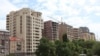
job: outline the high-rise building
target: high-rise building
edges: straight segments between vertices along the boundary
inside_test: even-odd
[[[82,27],[78,28],[80,29],[80,38],[86,40],[95,40],[95,34],[90,32],[88,27]]]
[[[91,32],[90,33],[90,40],[91,40],[95,41],[96,39],[95,38],[95,34]]]
[[[17,45],[12,46],[11,48],[10,46],[10,51],[11,49],[10,53],[19,53],[20,52],[29,54],[30,52],[30,54],[35,52],[37,48],[37,46],[39,43],[39,41],[42,37],[43,21],[41,17],[43,15],[41,14],[43,13],[32,10],[28,8],[24,8],[22,9],[17,11],[13,11],[8,14],[7,17],[7,25],[6,23],[7,27],[6,25],[7,30],[9,30],[11,35],[11,41],[13,38],[14,40],[10,42],[16,41],[18,41],[14,39],[19,39],[21,40],[20,46],[21,44],[21,49],[15,49],[17,48]],[[14,42],[17,44],[18,44],[18,42]],[[12,44],[14,44],[13,42]],[[14,48],[15,46],[16,48]]]
[[[10,37],[9,31],[5,30],[0,30],[0,56],[5,56],[9,54],[9,35]]]
[[[91,40],[90,37],[90,33],[81,33],[80,35],[80,39],[84,39],[85,41],[90,40]]]
[[[82,39],[86,41],[89,40],[95,40],[95,34],[90,32],[89,31],[88,27],[81,27],[79,28],[73,28],[73,39]]]
[[[59,38],[62,42],[62,38],[65,33],[70,41],[71,40],[72,40],[73,37],[72,32],[73,27],[67,24],[62,22],[63,23],[59,24]]]
[[[88,27],[81,27],[79,28],[80,32],[80,39],[89,40],[90,36],[89,30]]]
[[[80,39],[80,32],[79,28],[73,28],[73,34],[72,34],[73,36],[73,40],[78,39]]]
[[[45,22],[44,23],[43,36],[52,41],[58,40],[59,39],[58,36],[58,23],[56,22],[54,22],[50,20]]]
[[[79,28],[81,32],[82,33],[89,33],[89,31],[88,27],[81,27]]]

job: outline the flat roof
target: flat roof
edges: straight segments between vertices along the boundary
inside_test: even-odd
[[[0,31],[9,32],[9,31],[4,29],[0,29]]]

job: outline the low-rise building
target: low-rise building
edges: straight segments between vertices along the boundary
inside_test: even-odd
[[[10,37],[9,31],[5,30],[0,30],[0,54],[3,55],[8,55],[9,53],[9,35]]]

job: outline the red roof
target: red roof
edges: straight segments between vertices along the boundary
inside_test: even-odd
[[[17,41],[17,38],[15,37],[10,37],[10,41]]]
[[[12,41],[22,41],[23,39],[15,37],[10,37],[9,40]]]

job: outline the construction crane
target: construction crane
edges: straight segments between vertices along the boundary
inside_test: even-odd
[[[64,28],[60,27],[60,24],[64,23],[62,22],[62,18],[61,16],[61,20],[58,20],[50,16],[46,16],[57,21],[58,25],[58,32],[57,31],[59,37],[60,32],[59,31],[60,31]],[[58,40],[60,40],[62,39],[58,37]]]
[[[62,23],[62,16],[60,21],[50,16],[46,16],[55,20],[60,24]]]

